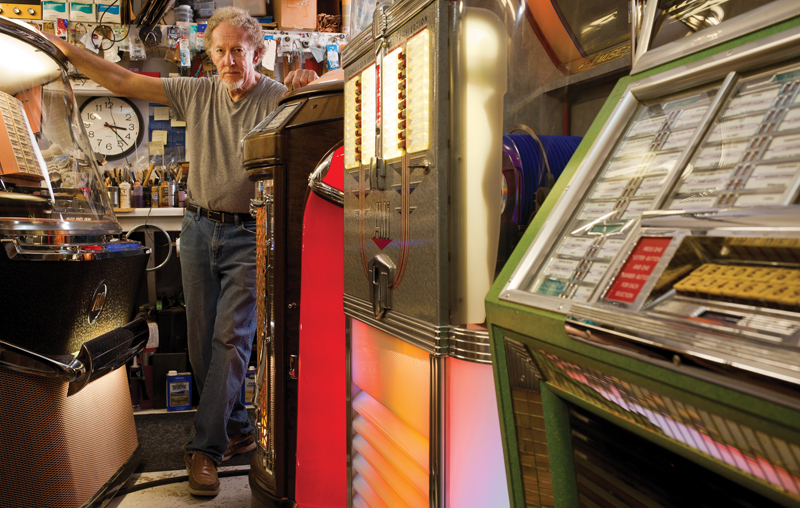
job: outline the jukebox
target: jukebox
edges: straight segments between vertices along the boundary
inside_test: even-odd
[[[138,444],[125,368],[119,368],[143,348],[149,335],[144,319],[130,321],[150,252],[138,243],[119,239],[121,231],[110,205],[67,78],[65,58],[50,42],[26,25],[0,17],[0,46],[3,56],[0,75],[0,267],[4,289],[0,295],[3,319],[0,343],[0,506],[12,508],[104,506],[138,465]],[[109,114],[105,121],[113,123],[112,112],[97,112],[98,117]]]
[[[800,315],[798,201],[800,185],[800,8],[794,1],[658,1],[645,3],[639,39],[634,41],[632,76],[620,80],[578,151],[551,195],[486,298],[512,506],[592,507],[597,506],[800,506]],[[542,477],[552,477],[552,493],[539,488]]]
[[[348,507],[504,506],[507,496],[487,336],[483,300],[494,275],[503,194],[502,159],[503,110],[508,78],[508,38],[501,5],[484,8],[440,2],[405,2],[376,8],[373,26],[356,36],[344,50],[345,86],[344,194],[345,206],[345,308],[348,344]]]
[[[343,110],[342,80],[325,77],[285,96],[277,109],[244,138],[243,146],[244,165],[257,190],[250,210],[257,218],[258,309],[257,348],[258,363],[255,395],[257,448],[251,463],[250,482],[253,506],[292,506],[335,507],[344,505],[345,450],[344,445],[345,412],[344,325],[342,306],[342,241],[341,150]]]

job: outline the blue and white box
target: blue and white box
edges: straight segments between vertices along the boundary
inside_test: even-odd
[[[192,409],[191,400],[192,400],[191,389],[191,373],[186,372],[182,373],[177,373],[177,371],[169,371],[166,378],[167,398],[167,411],[182,411]]]
[[[241,403],[246,406],[252,406],[254,397],[256,378],[256,371],[254,366],[250,366],[245,375],[241,390]]]

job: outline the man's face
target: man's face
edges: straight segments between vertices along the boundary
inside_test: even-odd
[[[247,36],[247,31],[243,28],[233,26],[223,21],[214,30],[212,37],[211,57],[218,70],[222,83],[231,91],[243,88],[247,89],[257,82],[257,74],[255,70],[255,65],[260,55],[260,51],[255,51]]]

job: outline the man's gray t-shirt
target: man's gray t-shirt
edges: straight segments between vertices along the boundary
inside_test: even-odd
[[[190,164],[188,187],[190,199],[202,207],[217,211],[240,213],[248,213],[250,200],[254,197],[254,184],[248,177],[242,166],[241,139],[276,108],[283,93],[286,89],[283,85],[262,75],[253,90],[241,100],[234,102],[218,76],[207,78],[162,78],[164,89],[175,118],[186,121],[186,156]]]

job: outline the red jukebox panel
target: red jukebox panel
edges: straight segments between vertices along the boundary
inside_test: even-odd
[[[322,182],[333,159],[331,148],[343,138],[343,81],[329,81],[307,86],[286,96],[276,111],[261,122],[243,141],[243,157],[245,168],[257,187],[251,208],[258,220],[257,262],[258,266],[258,367],[255,393],[257,448],[252,460],[250,478],[253,506],[293,506],[302,499],[313,500],[313,506],[333,506],[313,492],[300,491],[298,487],[309,488],[315,458],[301,461],[299,453],[308,458],[308,442],[298,447],[298,437],[314,439],[336,430],[330,422],[335,418],[317,406],[315,383],[320,384],[313,371],[318,368],[324,388],[334,389],[335,373],[325,370],[337,366],[324,360],[344,329],[331,323],[310,322],[317,318],[336,316],[336,297],[311,303],[312,292],[342,294],[341,283],[324,276],[318,264],[306,259],[305,251],[315,252],[317,259],[336,248],[323,244],[335,235],[336,205],[319,203],[314,195],[309,197],[309,176],[313,175],[311,187],[330,188]],[[308,276],[319,283],[311,291],[305,289],[305,266],[314,268]],[[315,324],[320,333],[316,335],[302,334],[309,339],[301,346],[301,327],[313,332]],[[308,238],[304,237],[304,218],[309,219]],[[302,321],[303,316],[311,318],[307,327]],[[344,389],[342,385],[340,402],[344,406]],[[324,243],[318,247],[311,247],[317,240]],[[326,205],[334,209],[332,213],[323,209]],[[332,489],[326,495],[337,498]],[[303,393],[300,404],[298,390]],[[326,469],[320,460],[319,468]]]
[[[322,161],[309,180],[311,189],[304,213],[299,347],[297,449],[296,472],[296,500],[300,508],[323,508],[344,507],[346,503],[346,408],[346,374],[345,321],[342,298],[344,281],[343,276],[343,148],[339,147]]]

